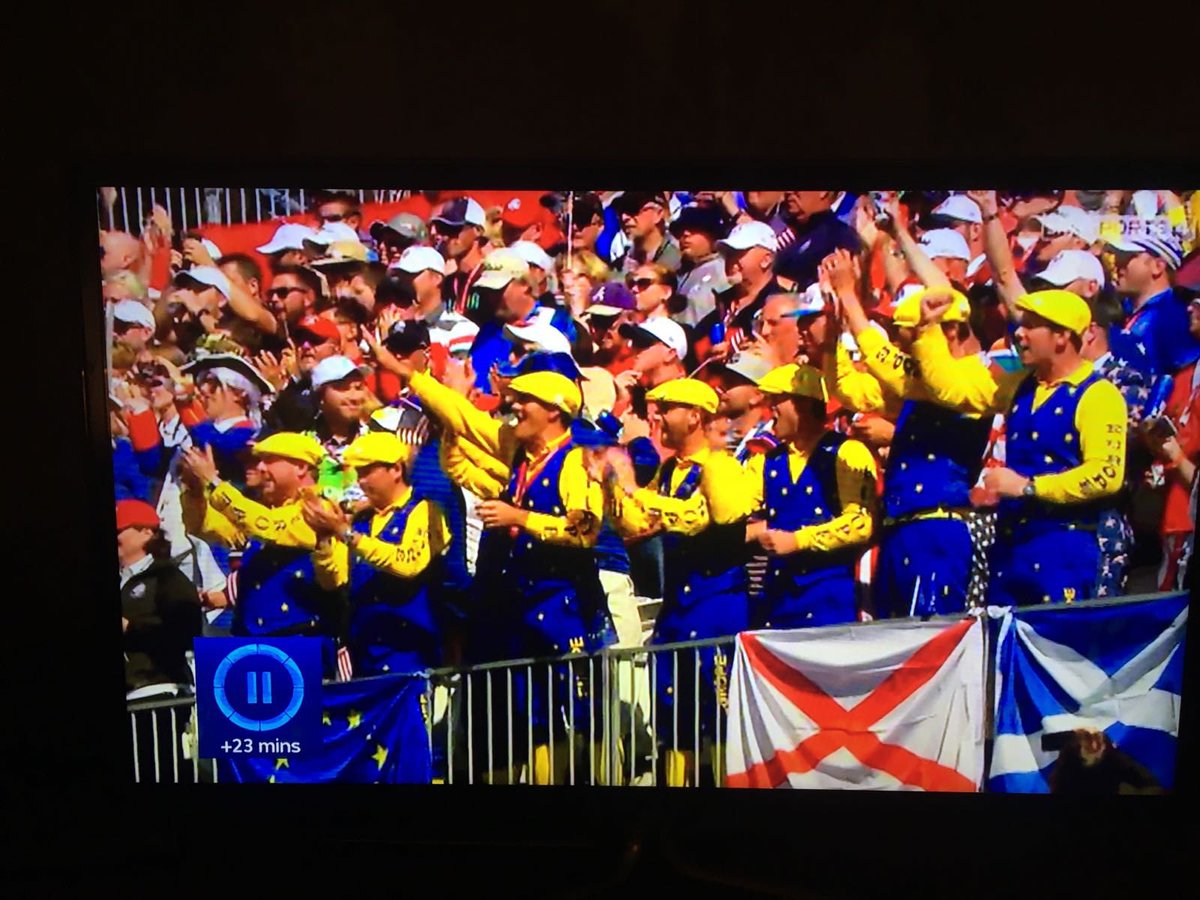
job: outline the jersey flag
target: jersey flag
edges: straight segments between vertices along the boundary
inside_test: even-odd
[[[735,787],[978,792],[983,778],[985,731],[985,661],[982,622],[977,618],[938,618],[926,621],[888,622],[774,632],[749,632],[738,635],[729,701],[729,732],[727,748],[727,786]]]

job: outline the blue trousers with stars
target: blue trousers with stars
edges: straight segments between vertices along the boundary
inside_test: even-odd
[[[714,734],[718,716],[727,703],[728,679],[731,673],[733,645],[732,639],[727,645],[702,647],[652,653],[651,667],[655,690],[655,730],[659,741],[668,749],[696,750],[696,732],[702,737]],[[748,603],[744,584],[734,589],[714,592],[684,609],[678,605],[664,606],[657,619],[649,645],[653,646],[719,637],[732,637],[747,628],[749,618]]]
[[[441,647],[441,635],[430,631],[410,621],[394,607],[387,604],[379,603],[357,608],[349,625],[349,647],[356,677],[401,673],[415,673],[438,666]]]
[[[872,592],[876,618],[896,618],[909,616],[915,589],[920,585],[915,615],[953,614],[966,609],[972,562],[972,541],[967,524],[956,518],[914,520],[897,526],[882,536]]]
[[[1091,599],[1095,594],[1100,553],[1096,532],[1082,529],[1071,530],[1065,526],[1049,528],[1043,526],[1031,533],[1018,530],[1010,536],[1001,530],[994,545],[990,564],[991,574],[988,603],[999,606],[1019,606]]]

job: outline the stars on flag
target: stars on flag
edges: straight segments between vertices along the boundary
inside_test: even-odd
[[[290,768],[290,761],[286,758],[277,758],[275,761],[275,770],[277,771],[283,768]]]
[[[378,770],[381,770],[388,755],[388,749],[382,745],[377,743],[375,753],[370,757],[377,762]]]
[[[360,712],[352,708],[347,715],[348,728],[352,730],[356,728],[361,724],[362,716]]]

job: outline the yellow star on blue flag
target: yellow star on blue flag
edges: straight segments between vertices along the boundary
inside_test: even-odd
[[[288,758],[277,758],[275,761],[275,770],[277,771],[282,768],[290,768],[290,764]]]
[[[322,724],[326,726],[331,726],[332,724],[331,719],[327,711],[322,713]]]
[[[361,722],[362,717],[361,713],[354,709],[350,709],[347,716],[348,727],[352,729],[356,728]]]
[[[376,751],[371,758],[375,760],[379,769],[381,771],[388,754],[387,748],[380,744],[376,744]]]

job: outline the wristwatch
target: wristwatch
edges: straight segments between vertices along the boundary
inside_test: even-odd
[[[1032,498],[1036,497],[1036,493],[1034,481],[1031,477],[1028,481],[1022,491],[1022,497],[1027,498]]]

